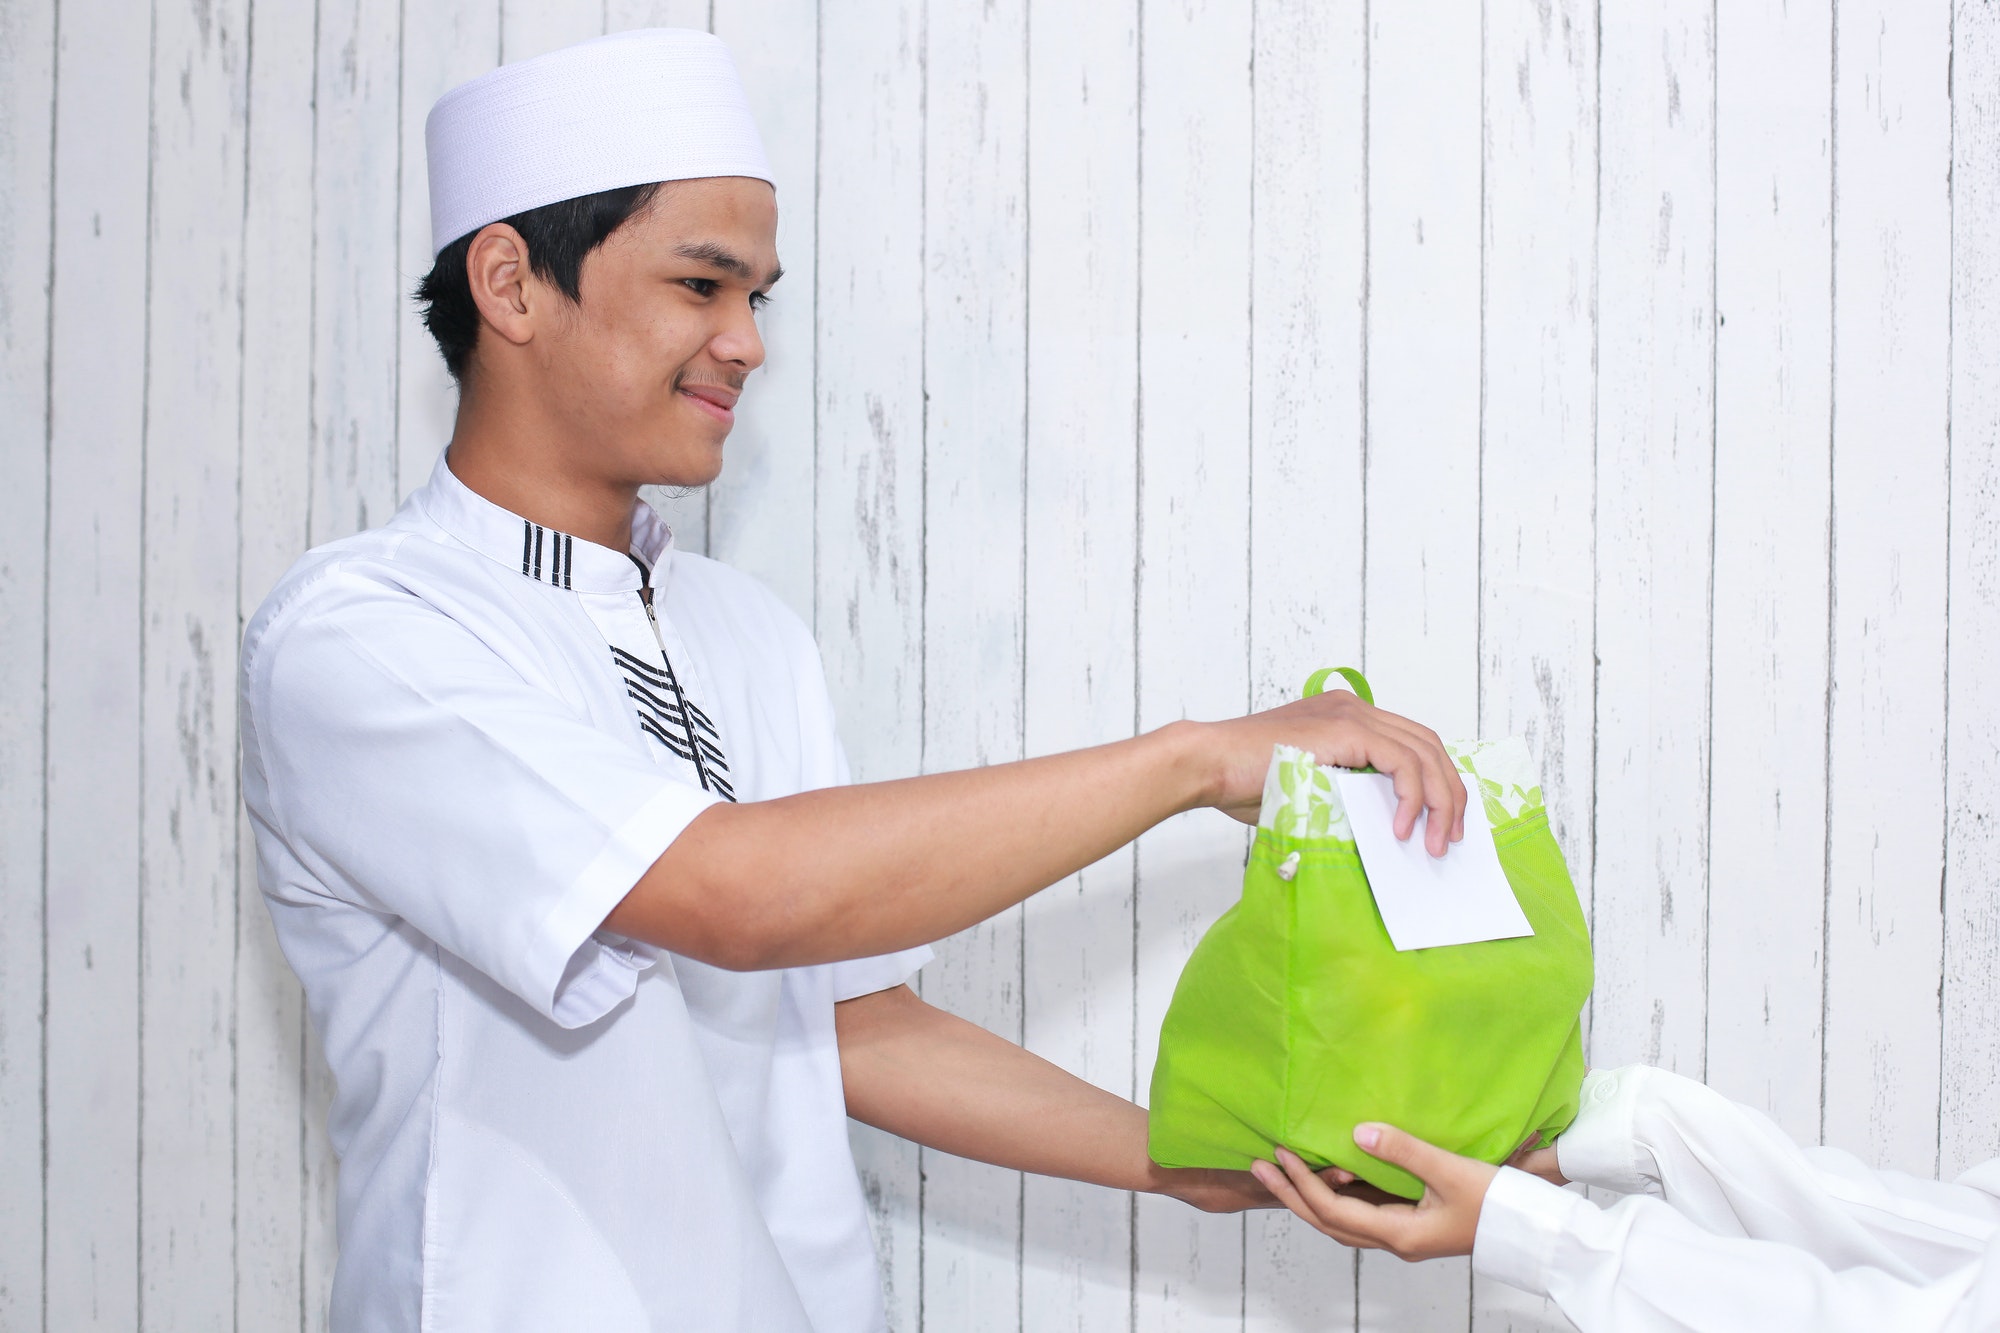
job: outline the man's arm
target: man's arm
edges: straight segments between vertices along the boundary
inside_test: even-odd
[[[1404,837],[1424,813],[1428,847],[1437,856],[1461,833],[1466,790],[1434,732],[1338,691],[1224,723],[1176,723],[1134,739],[1065,754],[934,776],[821,790],[770,801],[711,807],[690,823],[603,922],[609,930],[718,966],[748,970],[859,958],[938,940],[989,917],[1092,863],[1172,814],[1206,804],[1254,823],[1273,744],[1287,743],[1312,751],[1322,763],[1377,769],[1392,776],[1399,802],[1396,833]]]
[[[1116,1188],[1169,1195],[1211,1212],[1278,1206],[1275,1198],[1247,1172],[1166,1169],[1153,1164],[1146,1154],[1146,1111],[1082,1080],[994,1034],[925,1003],[905,985],[840,1003],[834,1012],[849,1116],[925,1146],[994,1165]]]

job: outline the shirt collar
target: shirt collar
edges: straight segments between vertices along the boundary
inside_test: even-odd
[[[673,534],[650,505],[636,501],[632,524],[632,549],[628,554],[541,525],[494,504],[464,485],[449,469],[445,454],[441,451],[428,482],[412,498],[439,527],[474,550],[535,581],[581,592],[633,592],[645,582],[634,555],[654,570],[672,546]]]

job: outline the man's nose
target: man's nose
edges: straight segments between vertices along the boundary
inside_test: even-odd
[[[719,361],[740,366],[746,372],[758,368],[765,360],[765,350],[752,308],[747,300],[733,306],[724,326],[711,341],[710,351]]]

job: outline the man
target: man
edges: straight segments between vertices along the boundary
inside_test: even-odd
[[[735,404],[764,355],[752,313],[779,278],[771,177],[726,50],[706,33],[623,33],[492,72],[440,98],[427,127],[436,264],[419,295],[462,396],[452,439],[431,478],[386,526],[311,552],[281,581],[247,630],[242,661],[244,778],[266,895],[339,1085],[329,1129],[341,1162],[335,1329],[856,1330],[884,1322],[863,1200],[846,1143],[845,1116],[984,1161],[1233,1209],[1270,1201],[1248,1175],[1161,1171],[1145,1159],[1143,1111],[920,1001],[904,984],[939,940],[1073,873],[1172,813],[1204,804],[1253,820],[1275,741],[1395,775],[1405,834],[1423,813],[1434,853],[1458,826],[1465,794],[1434,734],[1342,694],[1223,724],[1182,723],[1090,751],[902,782],[849,787],[819,660],[806,628],[752,579],[682,551],[637,494],[642,484],[702,485],[717,476]]]

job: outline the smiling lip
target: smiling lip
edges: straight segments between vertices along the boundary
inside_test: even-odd
[[[682,386],[679,392],[693,400],[699,408],[722,422],[733,422],[733,408],[739,396],[738,392],[721,386],[709,385]]]

